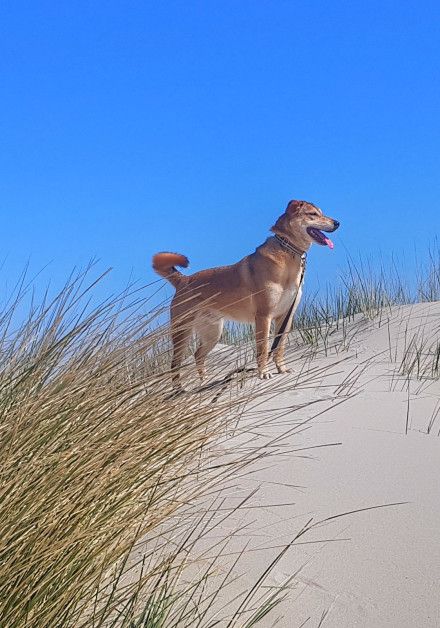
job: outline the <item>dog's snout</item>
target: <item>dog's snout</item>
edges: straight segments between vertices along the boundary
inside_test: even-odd
[[[340,225],[340,222],[336,220],[333,220],[334,226],[335,231]]]

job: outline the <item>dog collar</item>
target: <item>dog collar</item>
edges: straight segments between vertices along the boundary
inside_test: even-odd
[[[296,247],[285,238],[275,233],[275,237],[283,248],[284,248],[295,255],[299,256],[304,263],[305,263],[307,255],[306,251],[302,251]]]

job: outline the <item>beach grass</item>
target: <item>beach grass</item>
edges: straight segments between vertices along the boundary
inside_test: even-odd
[[[207,583],[223,553],[219,550],[207,569],[191,583],[181,584],[191,548],[219,523],[212,518],[221,511],[219,497],[208,501],[220,485],[272,450],[275,444],[253,444],[255,424],[249,423],[241,435],[244,445],[228,455],[227,444],[246,405],[259,404],[264,395],[274,395],[273,388],[240,382],[234,385],[213,404],[213,392],[209,389],[192,394],[170,395],[168,327],[160,324],[161,307],[148,311],[148,300],[140,289],[129,288],[122,294],[97,304],[93,292],[104,277],[93,278],[93,267],[71,276],[58,294],[37,299],[22,277],[0,315],[0,496],[0,624],[9,628],[53,626],[210,626],[212,603],[231,579],[224,577],[216,591],[208,590]],[[241,601],[237,590],[240,612],[231,607],[231,625],[254,625],[276,607],[284,589],[265,593],[257,607]],[[219,373],[236,366],[237,356],[218,356]],[[194,365],[186,369],[190,380]]]
[[[188,581],[186,574],[192,570],[191,553],[216,527],[224,509],[220,487],[263,457],[270,456],[276,443],[255,441],[260,421],[270,421],[269,413],[256,415],[238,428],[243,412],[283,392],[284,380],[261,384],[244,376],[233,381],[221,396],[196,382],[192,360],[183,366],[183,376],[193,393],[173,395],[170,389],[170,345],[168,327],[163,322],[164,304],[149,308],[150,289],[131,288],[98,304],[93,292],[106,277],[93,275],[93,267],[72,275],[57,295],[36,297],[24,275],[4,305],[0,317],[0,498],[0,624],[12,628],[50,626],[82,627],[121,626],[152,628],[179,626],[254,626],[276,610],[293,583],[290,577],[280,587],[263,587],[272,565],[255,577],[255,587],[241,589],[231,570],[218,579],[219,567],[227,546],[210,547],[211,560]],[[320,386],[329,367],[312,367],[315,353],[338,353],[349,347],[356,331],[353,321],[384,321],[392,307],[440,299],[440,258],[431,253],[429,264],[420,275],[415,290],[410,290],[394,268],[392,273],[350,263],[339,288],[305,299],[299,311],[290,341],[301,347],[300,359],[311,367],[295,374],[295,385]],[[399,364],[401,374],[422,379],[439,377],[440,343],[419,333],[408,337]],[[225,326],[222,342],[233,347],[217,352],[211,378],[220,376],[252,358],[253,328],[234,324]],[[341,398],[352,393],[358,374],[340,385]],[[224,589],[234,587],[233,603],[226,609],[220,602]],[[227,449],[238,432],[244,447]],[[437,422],[438,408],[431,417],[429,432]],[[288,433],[302,429],[301,422]]]

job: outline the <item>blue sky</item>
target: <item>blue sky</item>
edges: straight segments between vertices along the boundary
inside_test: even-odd
[[[61,282],[75,265],[84,265],[92,256],[100,259],[100,268],[114,267],[105,290],[118,291],[130,278],[147,283],[155,277],[150,269],[151,254],[159,250],[175,250],[189,256],[192,270],[237,261],[265,239],[269,228],[291,197],[310,200],[341,222],[334,251],[314,247],[310,259],[309,286],[334,278],[348,254],[387,255],[392,250],[404,266],[412,266],[414,248],[423,253],[439,228],[440,157],[440,6],[437,2],[391,1],[190,1],[22,2],[18,0],[0,4],[0,189],[2,277],[11,280],[29,260],[33,272],[47,265],[39,281]]]

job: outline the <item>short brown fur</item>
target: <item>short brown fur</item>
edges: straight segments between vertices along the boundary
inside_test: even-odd
[[[156,272],[170,281],[177,290],[171,304],[171,329],[173,345],[172,369],[174,386],[180,388],[180,368],[193,330],[198,334],[199,346],[195,353],[196,366],[201,378],[205,375],[204,360],[220,338],[224,319],[255,323],[258,372],[261,379],[269,378],[268,364],[270,327],[273,320],[276,334],[300,288],[301,266],[301,257],[284,246],[272,235],[251,254],[234,264],[205,270],[186,276],[181,274],[175,266],[188,266],[188,259],[181,254],[164,252],[153,256],[153,267]],[[338,228],[339,223],[331,218],[324,216],[321,210],[310,202],[290,201],[285,211],[271,228],[272,232],[283,238],[301,252],[306,252],[314,241],[322,244],[308,233],[308,227],[330,232]],[[294,311],[274,353],[274,361],[279,373],[289,372],[284,361],[285,341],[293,319]],[[296,310],[302,294],[298,294],[295,305]]]

